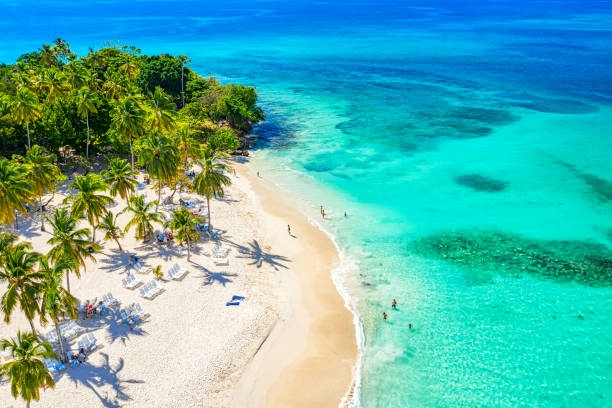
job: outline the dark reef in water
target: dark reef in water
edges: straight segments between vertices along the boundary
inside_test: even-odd
[[[456,183],[473,189],[477,191],[490,192],[497,192],[501,191],[505,189],[509,183],[505,181],[499,180],[494,179],[477,174],[468,174],[455,177],[455,181]]]
[[[582,171],[572,164],[558,159],[554,159],[558,164],[572,171],[576,176],[584,181],[590,188],[593,194],[599,201],[604,202],[612,201],[612,182],[593,174]]]
[[[565,282],[574,282],[595,287],[607,287],[612,285],[612,252],[605,245],[583,241],[550,241],[527,238],[519,235],[488,231],[464,231],[457,231],[440,233],[416,240],[410,244],[410,249],[420,256],[443,260],[461,266],[477,270],[486,270],[510,276],[519,276],[525,273],[541,278]]]

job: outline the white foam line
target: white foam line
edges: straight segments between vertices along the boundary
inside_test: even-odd
[[[335,237],[329,232],[319,223],[309,216],[307,216],[310,223],[319,229],[328,236],[333,243],[339,255],[340,261],[340,265],[331,271],[332,280],[338,291],[343,299],[345,307],[352,313],[358,352],[352,396],[345,395],[339,404],[339,408],[356,408],[360,406],[361,371],[363,351],[365,346],[365,336],[362,324],[359,315],[356,302],[349,294],[347,289],[343,283],[349,264],[345,254],[341,249]]]

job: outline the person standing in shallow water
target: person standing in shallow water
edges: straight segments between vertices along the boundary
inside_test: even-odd
[[[387,316],[386,312],[382,312],[383,320],[387,320]]]
[[[392,307],[393,309],[397,309],[397,303],[396,299],[393,299],[392,302]]]

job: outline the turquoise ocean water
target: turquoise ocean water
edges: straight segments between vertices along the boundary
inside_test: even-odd
[[[335,272],[355,303],[365,337],[361,363],[359,401],[362,407],[612,407],[612,4],[601,1],[366,1],[329,2],[231,1],[220,2],[118,1],[79,2],[46,0],[33,5],[18,1],[0,3],[0,61],[11,62],[21,53],[62,36],[80,53],[109,39],[140,46],[145,53],[184,53],[193,59],[191,66],[201,74],[212,72],[223,80],[256,85],[269,119],[253,131],[257,138],[253,163],[262,174],[301,197],[304,209],[334,236],[344,255],[342,268]],[[319,218],[319,204],[326,208],[326,221]],[[393,297],[399,301],[399,311],[389,308]],[[380,318],[382,310],[390,314],[387,323]]]

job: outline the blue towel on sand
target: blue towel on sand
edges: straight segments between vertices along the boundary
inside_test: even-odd
[[[241,303],[237,302],[228,302],[227,301],[226,306],[237,306]]]
[[[232,298],[232,301],[240,301],[245,300],[245,297],[241,296],[234,295]]]

